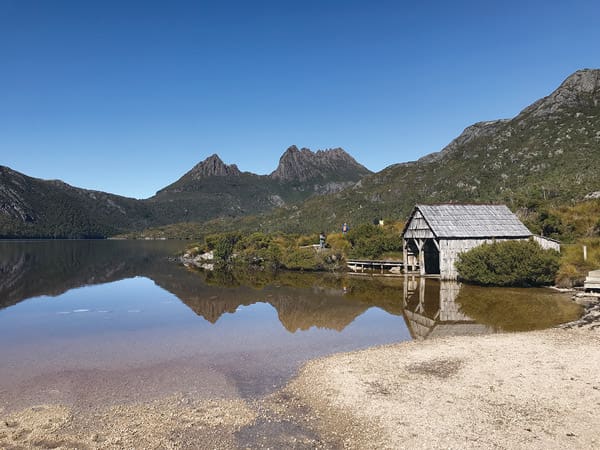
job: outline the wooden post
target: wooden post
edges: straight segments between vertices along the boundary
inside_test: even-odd
[[[403,239],[403,265],[404,273],[406,274],[408,271],[408,256],[407,243],[406,239]]]
[[[419,281],[419,306],[417,310],[415,311],[421,312],[425,311],[424,310],[425,296],[426,282],[425,278],[421,277]]]
[[[419,253],[419,257],[420,275],[423,276],[426,274],[425,269],[425,264],[424,245],[425,241],[420,239],[419,239],[418,243]]]

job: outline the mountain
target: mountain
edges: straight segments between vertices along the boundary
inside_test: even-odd
[[[315,153],[305,148],[300,150],[295,146],[290,146],[280,158],[279,167],[270,175],[258,175],[247,172],[242,172],[234,165],[227,165],[215,154],[198,164],[174,183],[158,191],[156,195],[147,201],[162,226],[177,221],[203,221],[218,217],[237,217],[269,211],[276,207],[300,202],[315,194],[335,192],[352,185],[371,172],[357,162],[342,149],[320,150]]]
[[[403,221],[415,203],[458,202],[504,202],[513,210],[534,211],[546,206],[568,204],[600,194],[600,69],[586,69],[573,73],[554,92],[523,109],[515,118],[477,123],[467,128],[442,150],[412,162],[395,164],[373,175],[340,148],[314,152],[292,146],[285,151],[276,170],[268,176],[242,172],[234,165],[227,165],[216,155],[210,156],[173,183],[146,200],[136,200],[105,193],[75,188],[59,181],[46,181],[28,177],[4,167],[0,169],[0,237],[87,237],[106,236],[125,231],[180,222],[205,222],[203,230],[218,231],[236,228],[306,232],[318,230],[338,230],[342,223],[359,224],[381,217]]]
[[[338,191],[355,183],[370,172],[341,149],[312,152],[307,149],[298,150],[291,146],[282,157],[278,169],[296,174],[290,177],[279,177],[275,175],[259,175],[240,171],[235,164],[227,165],[215,153],[196,165],[178,180],[162,189],[149,199],[138,200],[105,193],[77,188],[56,180],[51,181],[32,178],[5,167],[0,167],[0,237],[46,237],[79,238],[104,237],[135,230],[181,222],[204,221],[218,217],[230,218],[262,213],[279,206],[300,202],[314,195]],[[302,157],[292,161],[287,159],[295,150],[302,153]]]
[[[360,164],[346,152],[342,148],[337,148],[326,150],[320,150],[313,152],[309,149],[305,148],[299,149],[294,145],[287,149],[281,157],[278,166],[276,170],[270,174],[271,178],[283,181],[292,182],[302,182],[318,180],[331,181],[356,181],[372,172]]]
[[[0,166],[0,237],[57,237],[80,238],[97,238],[115,234],[126,230],[143,228],[153,224],[152,215],[146,204],[137,200],[97,191],[76,188],[58,180],[43,180],[26,176],[7,167]]]
[[[352,224],[371,222],[376,216],[403,221],[416,203],[461,202],[504,202],[514,210],[533,210],[545,205],[568,204],[595,195],[600,189],[600,69],[578,71],[567,78],[555,91],[524,109],[515,118],[477,123],[467,128],[441,151],[425,156],[417,161],[392,165],[377,173],[365,177],[353,186],[338,193],[307,200],[304,204],[285,207],[260,217],[241,220],[231,226],[244,228],[259,227],[267,231],[284,228],[291,231],[306,232],[322,229],[337,230],[345,220]]]

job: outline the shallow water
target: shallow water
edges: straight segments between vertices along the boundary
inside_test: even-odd
[[[150,399],[178,391],[208,398],[251,397],[263,395],[283,385],[305,360],[328,354],[417,338],[454,334],[486,333],[549,326],[569,319],[579,313],[562,297],[545,290],[484,290],[417,278],[353,278],[322,274],[282,273],[275,277],[260,273],[221,274],[191,271],[167,259],[186,245],[179,242],[80,241],[0,242],[0,406],[10,409],[43,402],[61,402],[80,407]]]

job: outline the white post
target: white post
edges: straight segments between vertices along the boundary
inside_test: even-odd
[[[584,261],[587,261],[587,246],[585,245],[583,245],[583,257]]]

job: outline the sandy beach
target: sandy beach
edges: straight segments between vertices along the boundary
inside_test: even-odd
[[[66,404],[45,404],[0,414],[0,448],[80,448],[93,449],[144,448],[503,448],[598,448],[600,444],[600,332],[588,328],[575,330],[555,329],[533,332],[435,339],[390,345],[356,352],[339,354],[309,362],[287,386],[265,397],[250,400],[242,398],[198,399],[189,394],[173,395],[156,400],[98,407],[85,410]]]
[[[335,429],[336,416],[344,426],[343,446],[350,448],[597,448],[600,444],[600,419],[598,412],[600,405],[600,334],[590,330],[552,330],[537,332],[440,339],[387,346],[364,351],[337,355],[307,364],[289,388],[326,418],[324,433]]]

